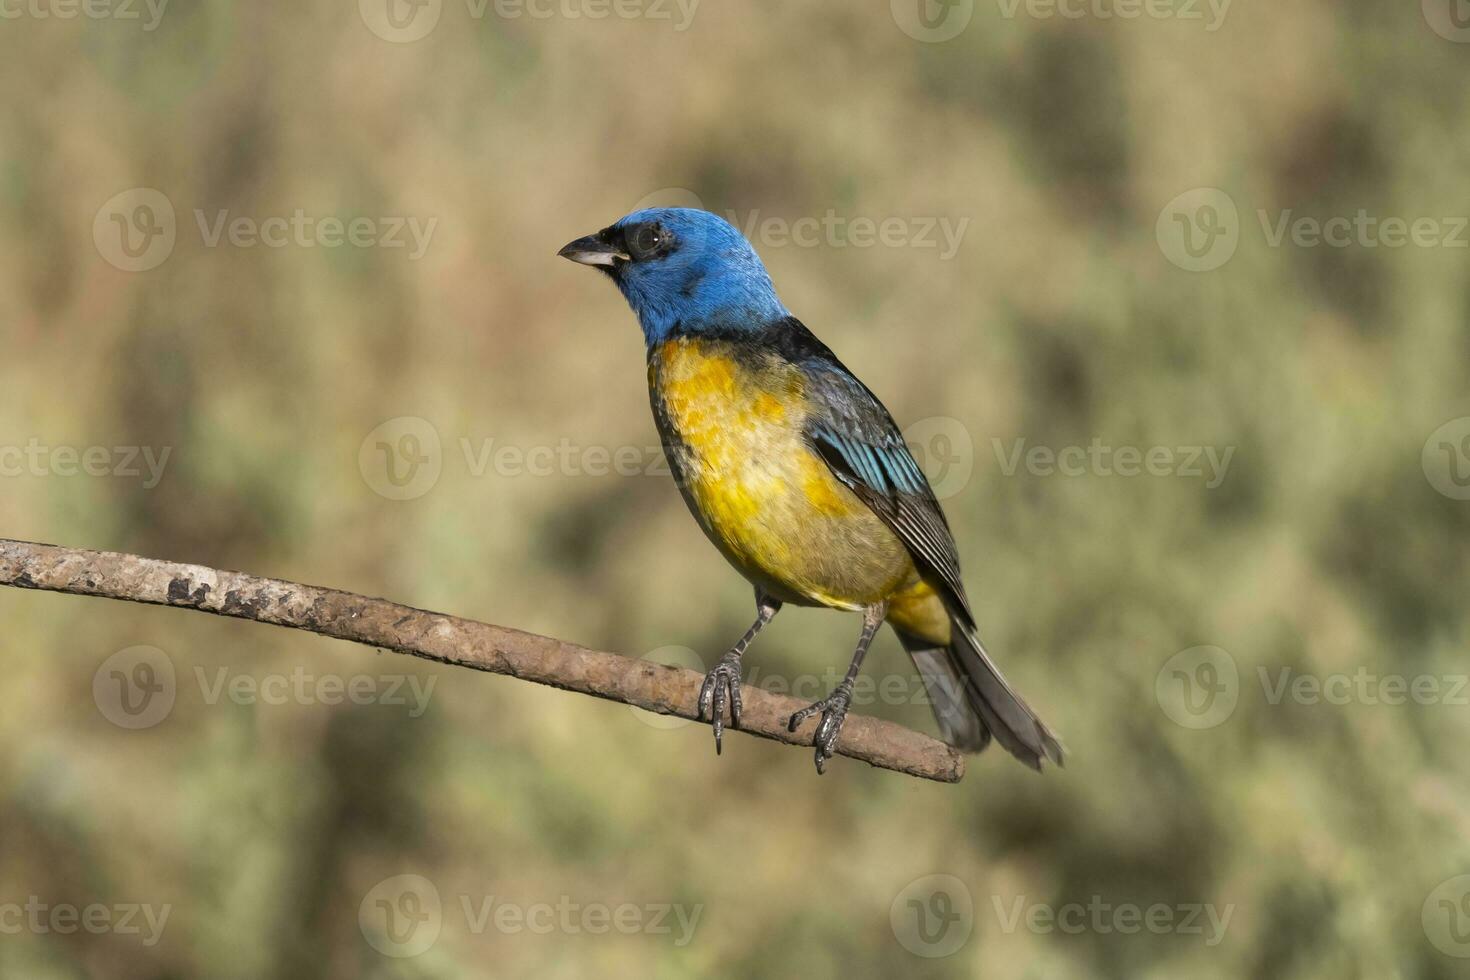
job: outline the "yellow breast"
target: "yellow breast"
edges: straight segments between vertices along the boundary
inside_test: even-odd
[[[912,565],[900,542],[808,446],[803,431],[807,419],[806,382],[798,368],[778,357],[737,352],[721,342],[678,337],[663,344],[650,359],[650,389],[670,447],[671,463],[689,505],[714,543],[746,576],[784,600],[853,608],[876,601],[911,576]]]

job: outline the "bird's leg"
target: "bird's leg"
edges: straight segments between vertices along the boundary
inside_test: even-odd
[[[757,618],[741,638],[725,653],[717,664],[706,675],[697,700],[697,717],[701,722],[708,716],[712,721],[717,753],[721,752],[725,710],[728,702],[731,728],[739,728],[741,712],[740,675],[740,659],[749,645],[781,608],[782,603],[756,589]]]
[[[863,628],[849,668],[844,678],[828,696],[793,714],[788,723],[788,730],[794,732],[807,717],[820,710],[821,716],[814,738],[816,768],[819,775],[823,773],[826,760],[831,758],[851,701],[853,686],[864,658],[876,633],[884,621],[887,609],[886,601],[865,608]]]

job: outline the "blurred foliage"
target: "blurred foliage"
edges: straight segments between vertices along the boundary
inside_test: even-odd
[[[28,930],[0,933],[0,973],[7,977],[511,976],[1433,978],[1464,975],[1426,932],[1423,907],[1439,883],[1470,870],[1470,707],[1269,702],[1260,674],[1463,675],[1470,504],[1437,493],[1420,467],[1428,434],[1469,411],[1466,252],[1448,248],[1272,247],[1262,225],[1280,216],[1467,215],[1467,47],[1433,32],[1416,4],[1237,2],[1216,30],[1179,18],[1040,17],[985,3],[953,40],[916,42],[881,5],[700,4],[691,19],[500,16],[451,1],[427,38],[396,44],[374,35],[353,3],[176,1],[158,22],[36,16],[30,0],[0,28],[0,446],[169,447],[162,479],[24,472],[0,478],[0,535],[192,561],[351,589],[636,654],[682,645],[708,662],[748,625],[750,590],[704,542],[667,478],[473,466],[482,447],[652,447],[639,334],[614,289],[553,253],[654,195],[680,188],[737,220],[812,217],[969,221],[960,249],[757,242],[787,303],[905,420],[955,418],[970,443],[971,476],[947,501],[986,638],[1013,681],[1071,745],[1070,766],[1039,778],[995,751],[975,759],[960,787],[933,785],[841,761],[819,780],[807,754],[733,735],[717,760],[704,727],[658,727],[624,707],[373,653],[324,639],[165,610],[22,592],[1,593],[0,902],[170,905],[163,937]],[[693,937],[471,929],[459,896],[516,903],[679,903],[703,908]],[[210,246],[199,221],[295,214],[437,220],[428,248]],[[1002,465],[1011,446],[1089,446],[1235,447],[1226,479],[1047,473]],[[197,678],[401,674],[438,679],[429,705],[209,702]],[[1005,928],[1017,899],[1026,906],[1195,904],[1233,910],[1224,936]],[[177,704],[159,725],[131,732],[109,722],[94,701],[93,674],[112,653],[141,643],[163,649],[177,670]],[[405,873],[429,879],[444,901],[442,935],[420,957],[382,957],[359,930],[359,908],[376,882]],[[1239,670],[1239,703],[1227,720],[1200,731],[1174,724],[1155,698],[1155,678],[1172,655],[1203,644],[1226,649]],[[1209,273],[1176,268],[1155,236],[1161,208],[1194,187],[1221,188],[1239,208],[1239,249]],[[913,880],[954,874],[973,898],[973,934],[952,956],[924,960],[898,942],[889,911]],[[122,272],[92,239],[102,204],[136,186],[158,189],[176,209],[176,245],[156,269]],[[427,419],[441,440],[439,481],[413,500],[387,500],[363,474],[358,452],[374,427],[402,415]],[[775,678],[840,671],[858,629],[854,617],[792,609],[761,638],[746,664]],[[907,677],[902,652],[886,633],[869,673]],[[932,732],[924,706],[868,708]]]

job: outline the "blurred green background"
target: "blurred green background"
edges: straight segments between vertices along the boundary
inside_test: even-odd
[[[1470,708],[1465,690],[1470,433],[1467,233],[1470,118],[1464,4],[1197,2],[759,4],[363,2],[143,4],[14,0],[0,27],[0,536],[133,552],[344,588],[669,662],[709,663],[749,624],[750,590],[708,545],[655,465],[639,332],[615,289],[553,253],[642,203],[700,203],[750,229],[786,303],[887,401],[944,491],[984,635],[1011,679],[1070,745],[1069,767],[1038,777],[996,751],[974,758],[962,785],[935,785],[840,759],[817,779],[808,753],[736,735],[716,759],[707,728],[643,716],[629,708],[285,631],[178,611],[31,592],[0,591],[0,973],[7,977],[559,977],[1430,978],[1464,976],[1470,943]],[[857,618],[790,609],[746,657],[755,681],[822,691],[847,662]],[[867,671],[907,692],[861,708],[934,732],[897,643],[885,632]],[[1414,242],[1380,224],[1315,243],[1308,224],[1364,213],[1374,221],[1429,219]],[[151,668],[163,706],[144,718],[118,701]],[[53,910],[94,905],[112,926],[66,929]],[[1044,456],[1096,443],[1114,455],[1058,470]],[[1191,473],[1191,446],[1230,458],[1219,480]],[[1156,473],[1120,474],[1117,449],[1156,454]],[[366,689],[365,703],[323,703],[321,681]],[[1436,693],[1394,704],[1393,677]],[[594,930],[625,903],[634,929]]]

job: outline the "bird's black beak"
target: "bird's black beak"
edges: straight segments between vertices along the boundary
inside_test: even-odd
[[[613,229],[605,229],[597,234],[581,238],[571,242],[559,250],[558,255],[580,264],[607,267],[614,267],[630,258],[619,235]]]

